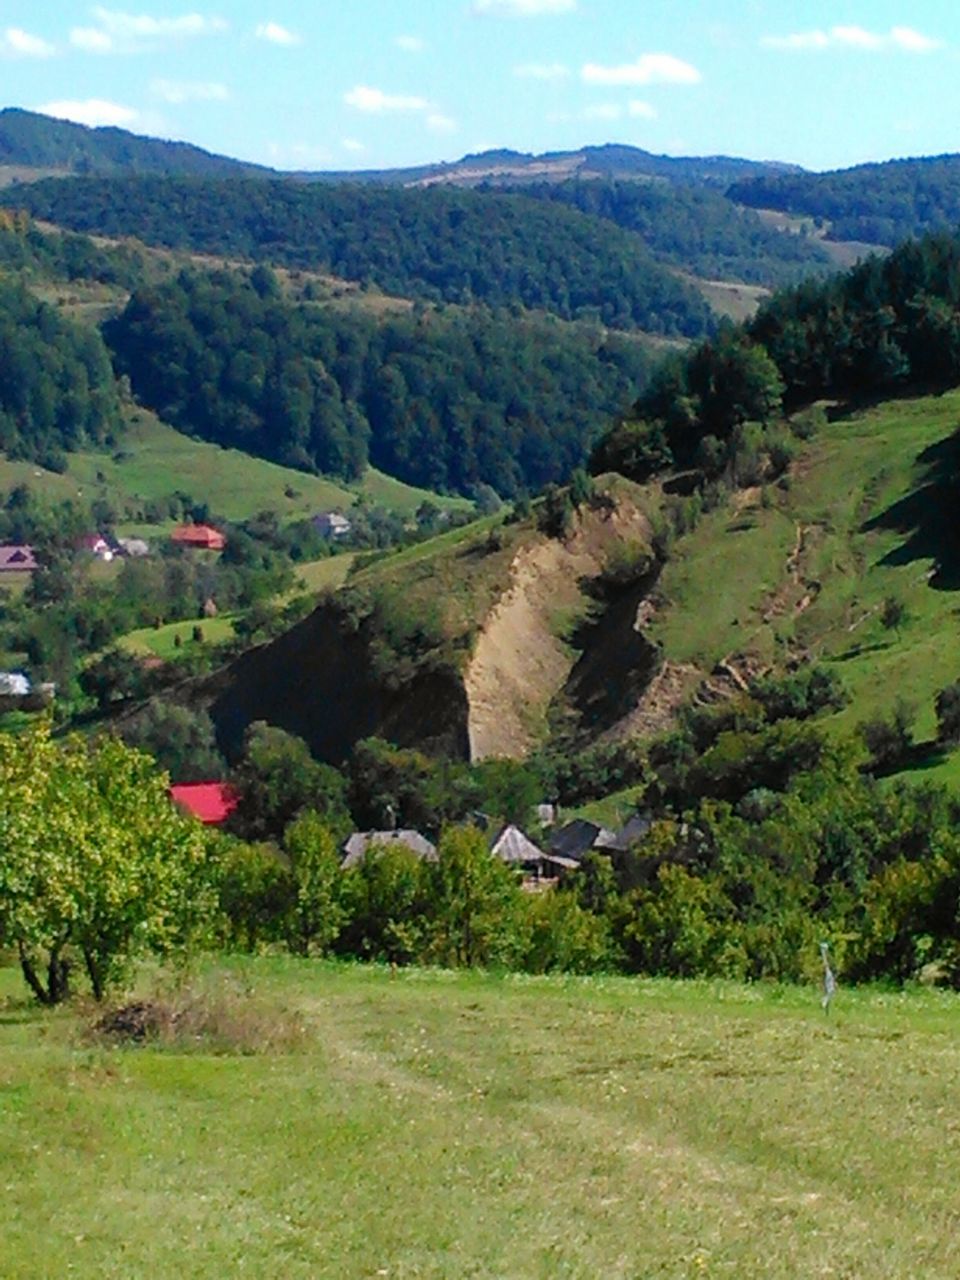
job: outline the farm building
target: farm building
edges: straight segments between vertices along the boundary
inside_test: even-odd
[[[31,572],[39,569],[32,547],[28,544],[12,545],[0,545],[0,572]]]
[[[226,538],[223,533],[209,525],[203,524],[183,524],[175,528],[171,534],[171,539],[175,544],[191,549],[199,550],[222,551],[226,545]]]
[[[502,828],[491,844],[491,853],[509,865],[523,872],[525,887],[536,887],[544,883],[551,884],[560,877],[577,868],[578,863],[575,859],[545,852],[525,835],[517,826],[510,824]]]
[[[327,512],[319,514],[312,519],[312,525],[323,537],[334,539],[345,537],[351,532],[352,525],[348,518],[337,512]]]
[[[343,847],[342,868],[347,869],[363,861],[371,847],[384,848],[404,846],[422,860],[432,862],[437,860],[437,851],[435,845],[416,830],[407,830],[355,832],[347,839]]]

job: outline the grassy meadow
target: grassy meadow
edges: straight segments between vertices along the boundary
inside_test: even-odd
[[[23,1001],[17,974],[0,970],[0,1184],[5,1192],[2,1274],[10,1280],[54,1276],[514,1277],[902,1277],[955,1277],[960,1269],[960,1127],[953,1104],[960,1061],[955,994],[842,991],[829,1018],[819,1010],[816,991],[608,978],[524,978],[351,967],[266,958],[225,964],[200,978],[211,1000],[233,1001],[232,1041],[119,1046],[90,1039],[83,1009],[43,1013]],[[270,1051],[252,1052],[259,1038],[275,1041]]]
[[[750,654],[760,662],[781,664],[795,654],[834,666],[850,695],[849,707],[829,722],[846,734],[862,719],[889,712],[899,696],[913,709],[916,740],[929,742],[935,734],[934,698],[939,689],[960,677],[960,632],[957,627],[960,575],[950,524],[956,515],[946,479],[960,446],[954,436],[960,417],[960,391],[939,396],[891,401],[829,424],[801,453],[792,470],[789,488],[742,494],[740,510],[721,509],[704,517],[694,532],[680,541],[662,576],[660,609],[649,631],[673,661],[694,663],[706,672],[727,655]],[[960,785],[960,756],[941,758],[932,748],[913,773]],[[884,601],[892,596],[905,607],[905,619],[897,629],[886,629],[881,621]]]
[[[307,517],[327,508],[348,508],[358,496],[410,516],[426,498],[443,508],[468,508],[467,500],[441,497],[369,469],[360,484],[350,487],[186,436],[143,409],[133,409],[126,430],[115,452],[78,452],[67,455],[67,470],[62,474],[47,471],[33,463],[12,461],[0,455],[0,492],[24,483],[53,500],[106,498],[122,515],[121,532],[156,536],[168,527],[147,524],[135,514],[137,507],[153,499],[163,499],[179,491],[188,493],[197,501],[207,503],[213,512],[232,521],[248,518],[265,509],[276,511],[283,522]]]

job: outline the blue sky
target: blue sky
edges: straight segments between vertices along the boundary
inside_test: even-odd
[[[92,124],[117,124],[139,132],[188,140],[215,151],[281,167],[354,169],[450,159],[494,145],[541,152],[615,140],[670,154],[733,154],[827,168],[898,156],[960,151],[960,6],[947,0],[830,0],[468,0],[228,0],[208,7],[205,0],[151,0],[120,7],[56,0],[0,0],[0,70],[3,105],[28,107]]]

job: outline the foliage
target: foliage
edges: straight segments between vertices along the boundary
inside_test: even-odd
[[[728,192],[729,198],[753,208],[776,209],[829,221],[829,236],[835,240],[852,240],[893,247],[905,239],[935,230],[953,229],[960,220],[960,161],[955,154],[859,165],[842,170],[822,173],[765,174],[735,182]]]
[[[887,259],[869,258],[843,274],[777,292],[744,326],[724,328],[718,336],[663,362],[625,423],[618,425],[594,446],[593,470],[613,467],[641,479],[672,461],[684,466],[705,462],[704,449],[711,454],[710,472],[730,461],[706,441],[726,442],[747,418],[764,424],[776,418],[781,402],[789,410],[826,397],[857,397],[891,393],[917,382],[936,387],[953,386],[960,375],[960,327],[956,315],[960,296],[960,237],[943,232],[901,245]],[[773,475],[788,459],[783,431],[773,441],[762,440]]]
[[[954,682],[939,691],[935,702],[938,730],[938,741],[945,744],[954,745],[960,743],[960,682]]]
[[[221,181],[129,177],[112,179],[84,178],[35,183],[4,197],[4,202],[78,231],[107,235],[134,235],[145,242],[311,270],[377,287],[387,293],[426,300],[506,306],[516,303],[566,318],[588,317],[608,326],[690,336],[702,334],[709,325],[709,309],[699,294],[652,258],[637,237],[606,221],[514,193],[479,193],[438,186],[415,188],[301,184],[273,181]]]
[[[180,816],[166,795],[166,780],[149,757],[110,738],[91,745],[77,738],[55,744],[45,723],[16,737],[0,736],[0,940],[16,950],[25,979],[36,998],[51,1005],[67,997],[74,957],[80,958],[97,999],[122,976],[130,959],[146,949],[165,955],[187,944],[205,924],[211,908],[205,837],[199,825]]]
[[[589,327],[565,328],[545,319],[518,318],[481,309],[390,313],[379,318],[366,310],[295,305],[235,273],[183,274],[167,284],[137,291],[104,332],[118,364],[140,399],[184,431],[293,466],[356,478],[368,462],[410,483],[471,494],[480,484],[507,496],[563,477],[583,459],[590,432],[583,424],[619,411],[633,398],[645,378],[650,359],[641,345]]]
[[[213,723],[206,712],[154,697],[132,717],[119,723],[118,731],[127,745],[149,753],[160,767],[169,774],[173,782],[185,782],[215,780],[223,777],[226,771],[225,762],[217,746]]]
[[[302,955],[324,954],[336,940],[344,923],[346,913],[341,903],[342,891],[339,856],[334,835],[318,813],[309,810],[301,813],[290,825],[284,835],[284,850],[288,858],[295,898],[290,925],[289,940],[292,951]]]
[[[684,184],[593,179],[589,180],[524,185],[524,195],[571,206],[590,216],[602,218],[638,235],[657,257],[707,279],[733,279],[764,284],[784,284],[826,268],[828,256],[814,238],[801,235],[787,235],[766,226],[752,210],[743,211],[719,192]]]
[[[0,450],[15,458],[25,458],[58,469],[60,451],[104,442],[120,429],[119,405],[110,361],[100,336],[94,330],[71,323],[50,306],[38,301],[23,285],[0,277],[0,363],[4,369],[0,387]]]
[[[313,759],[305,743],[299,738],[277,727],[258,721],[250,725],[245,734],[242,757],[230,774],[231,783],[237,792],[238,804],[230,820],[231,829],[249,840],[278,839],[287,831],[296,829],[290,825],[306,810],[313,815],[312,821],[324,821],[335,835],[344,835],[349,826],[345,780],[337,770]],[[308,823],[303,832],[313,832]]]
[[[446,965],[474,967],[511,966],[522,952],[523,943],[517,932],[523,899],[514,874],[503,862],[491,856],[482,833],[474,827],[447,828],[441,838],[438,861],[427,866],[426,873],[431,915],[428,954],[434,961]]]

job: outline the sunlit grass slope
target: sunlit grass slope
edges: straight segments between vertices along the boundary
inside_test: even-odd
[[[712,512],[678,546],[661,579],[662,605],[651,629],[670,659],[709,669],[730,654],[751,654],[759,661],[782,665],[794,656],[808,656],[834,666],[850,695],[850,705],[833,720],[839,732],[851,730],[859,720],[891,710],[898,696],[916,709],[915,728],[918,740],[931,740],[935,730],[934,699],[938,689],[960,677],[960,544],[958,511],[948,475],[960,473],[960,391],[941,396],[890,402],[834,422],[804,448],[786,492],[774,487],[750,496],[740,509]],[[923,775],[960,781],[960,760],[931,755]],[[889,597],[902,602],[907,614],[899,629],[883,628],[882,606]]]
[[[234,971],[243,1000],[300,1017],[302,1044],[282,1054],[214,1054],[202,1047],[113,1049],[81,1040],[74,1012],[44,1015],[20,1002],[17,974],[0,974],[0,1098],[5,1277],[239,1276],[553,1279],[557,1277],[857,1277],[955,1277],[959,1269],[960,1131],[954,1117],[955,1083],[960,1067],[957,996],[927,992],[899,995],[842,991],[828,1019],[813,991],[608,979],[529,979],[336,968],[277,959],[238,964]]]
[[[135,511],[138,505],[182,491],[227,519],[240,520],[267,509],[276,511],[284,521],[301,518],[325,509],[349,507],[360,493],[380,505],[411,515],[425,499],[443,507],[468,507],[462,499],[447,499],[408,485],[370,469],[360,484],[350,488],[330,480],[283,467],[234,450],[190,438],[167,425],[145,410],[133,410],[128,427],[114,452],[81,452],[67,455],[67,471],[62,476],[25,462],[12,462],[0,456],[0,492],[23,482],[53,498],[107,498],[121,513]],[[126,524],[144,523],[128,517]]]

